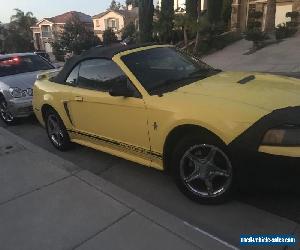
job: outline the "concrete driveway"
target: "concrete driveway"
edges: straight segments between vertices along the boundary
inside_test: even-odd
[[[222,70],[237,71],[247,71],[270,72],[286,72],[293,73],[300,72],[300,31],[295,36],[284,40],[278,43],[266,47],[250,55],[243,55],[252,47],[252,42],[244,40],[241,40],[217,52],[202,58],[206,63]]]

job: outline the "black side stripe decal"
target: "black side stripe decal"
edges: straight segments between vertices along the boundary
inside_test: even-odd
[[[161,159],[162,157],[162,155],[160,153],[154,152],[150,150],[145,149],[145,148],[133,146],[128,144],[119,142],[117,141],[102,137],[97,136],[82,132],[72,130],[68,130],[68,132],[77,134],[88,137],[94,139],[102,141],[106,143],[121,147],[128,149],[128,150],[132,150],[138,153],[148,154]]]

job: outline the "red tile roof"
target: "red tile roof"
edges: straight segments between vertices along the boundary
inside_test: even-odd
[[[88,23],[92,23],[92,21],[91,16],[85,14],[80,12],[75,11],[71,11],[54,17],[48,18],[43,18],[46,20],[53,23],[65,23],[69,20],[75,17],[78,17],[81,22]]]

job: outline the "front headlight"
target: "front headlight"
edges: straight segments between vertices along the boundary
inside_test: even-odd
[[[300,146],[300,126],[288,125],[285,126],[281,128],[276,128],[268,130],[264,136],[262,141],[262,145],[277,146]]]
[[[29,88],[25,91],[27,91],[27,95],[29,96],[33,96],[33,89]]]
[[[12,97],[16,98],[20,98],[28,96],[33,96],[33,89],[29,88],[25,90],[23,90],[17,87],[12,87],[14,88],[10,88],[9,91]]]
[[[17,98],[21,98],[26,96],[26,91],[27,93],[26,89],[24,92],[22,89],[15,87],[14,88],[10,88],[9,91],[12,97]]]

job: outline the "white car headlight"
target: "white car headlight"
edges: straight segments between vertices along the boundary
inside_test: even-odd
[[[21,89],[17,87],[12,87],[14,88],[10,88],[9,91],[12,97],[17,98],[21,98],[26,96],[26,91],[24,91]]]
[[[281,128],[276,128],[268,130],[264,136],[262,142],[263,145],[276,146],[300,146],[300,126],[287,125]]]

